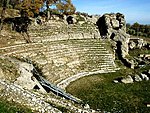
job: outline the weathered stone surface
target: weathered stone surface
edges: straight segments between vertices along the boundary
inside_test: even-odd
[[[149,79],[149,77],[145,74],[141,73],[141,78],[144,80],[148,81]]]
[[[85,104],[84,108],[86,109],[90,109],[90,106],[87,104]]]
[[[34,89],[32,88],[36,85],[35,81],[34,83],[32,79],[31,79],[33,75],[32,73],[33,67],[33,65],[23,62],[24,63],[20,63],[19,68],[20,74],[20,78],[19,76],[15,82],[17,84],[18,84],[24,88],[30,89]]]
[[[9,101],[13,101],[22,105],[24,105],[30,108],[34,111],[38,113],[60,113],[62,112],[53,106],[54,105],[60,107],[64,107],[69,110],[67,111],[70,112],[76,113],[76,111],[81,111],[77,113],[84,113],[85,110],[88,113],[93,113],[94,110],[90,109],[86,109],[82,107],[79,103],[76,107],[75,103],[73,103],[67,100],[60,97],[61,98],[57,98],[54,96],[52,96],[48,94],[47,95],[43,95],[40,93],[28,90],[21,88],[19,87],[21,86],[14,84],[16,83],[8,83],[0,79],[0,89],[2,85],[6,90],[0,95],[3,96]],[[95,111],[94,113],[99,113]]]
[[[113,29],[118,29],[119,27],[119,21],[115,19],[112,20],[112,25]]]
[[[3,70],[0,68],[0,78],[1,80],[4,76]]]
[[[41,113],[61,113],[61,111],[53,107],[43,98],[44,96],[39,93],[35,93],[24,89],[20,88],[20,86],[12,83],[8,83],[4,81],[0,80],[0,87],[2,84],[4,88],[5,86],[5,90],[1,95],[2,97],[2,95],[9,101],[13,101],[22,105],[24,105],[30,108],[34,111]]]
[[[148,70],[148,74],[150,75],[150,70]]]
[[[69,15],[66,19],[67,23],[70,24],[75,24],[77,21],[75,17],[71,15]]]
[[[144,57],[144,59],[150,60],[150,54],[145,54]]]
[[[142,81],[142,80],[139,75],[135,75],[134,78],[135,81],[137,82]]]
[[[46,93],[45,89],[44,89],[38,81],[33,75],[34,66],[31,64],[24,62],[19,62],[19,68],[20,76],[16,79],[15,84],[17,84],[21,86],[23,88],[29,89],[30,90],[34,89],[35,86],[39,87],[39,91],[43,93]]]
[[[38,64],[43,65],[47,64],[49,62],[45,59],[38,59],[36,60]]]
[[[137,46],[140,50],[142,48],[144,44],[144,40],[143,39],[139,39],[138,42]]]
[[[133,80],[131,76],[129,74],[127,77],[122,79],[121,82],[126,84],[129,83],[133,83]]]
[[[0,68],[0,80],[4,78],[4,73],[3,73],[3,70]],[[5,89],[5,86],[2,85],[2,84],[0,84],[0,91],[2,90]],[[2,93],[0,92],[0,93]]]
[[[97,20],[99,19],[99,15],[93,15],[90,17],[86,17],[87,19],[86,18],[87,21],[92,23],[95,24],[96,24]]]
[[[117,42],[119,42],[121,50],[119,54],[122,54],[120,55],[124,58],[127,54],[128,56],[128,49],[129,47],[128,46],[130,34],[129,36],[126,32],[126,22],[123,14],[119,13],[115,14],[105,14],[101,17],[99,19],[97,22],[97,25],[99,29],[100,33],[100,34],[102,37],[106,36],[107,38],[112,39]]]
[[[124,31],[125,35],[126,33],[126,24],[125,19],[123,14],[119,13],[115,14],[105,14],[101,17],[99,19],[97,22],[97,24],[99,28],[100,34],[103,35],[107,35],[108,37],[109,39],[110,37],[114,31],[120,32],[121,31]],[[117,30],[121,30],[119,31]]]
[[[130,64],[130,68],[133,69],[134,69],[135,65],[133,60],[129,61],[128,59],[128,63]]]
[[[136,43],[132,41],[129,43],[129,49],[134,49],[136,47]]]
[[[115,79],[115,80],[112,81],[115,83],[119,83],[119,81]]]

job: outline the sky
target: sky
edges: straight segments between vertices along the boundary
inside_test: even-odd
[[[106,13],[115,13],[119,12],[125,15],[126,22],[132,24],[136,22],[137,22],[141,24],[150,24],[150,0],[72,0],[72,1],[76,8],[76,11],[84,12],[90,14],[90,15],[95,14],[102,15]]]

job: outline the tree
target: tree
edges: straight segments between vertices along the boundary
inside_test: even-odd
[[[14,9],[15,9],[17,5],[22,1],[19,0],[10,0],[9,5]]]
[[[34,15],[39,13],[40,9],[41,8],[43,4],[43,0],[24,0],[20,1],[20,2],[17,7],[17,10],[18,8],[21,12],[21,10],[25,10],[28,14],[29,16],[34,17]]]
[[[128,28],[132,27],[131,26],[130,23],[127,23],[126,26]]]
[[[48,21],[51,17],[51,11],[50,7],[51,5],[56,3],[58,0],[43,0],[44,4],[46,5],[47,15],[47,19]]]
[[[141,36],[146,37],[150,37],[150,25],[143,25],[136,22],[137,23],[135,23],[132,25],[127,24],[126,27],[127,25],[127,32],[131,35]]]
[[[76,9],[74,5],[72,4],[71,0],[59,0],[59,1],[56,6],[58,10],[61,14],[70,15],[75,13]]]
[[[4,17],[7,6],[9,2],[9,0],[2,0],[1,3],[2,9],[1,14],[1,18],[0,29],[0,33],[3,28],[3,22],[5,18],[6,17]]]
[[[135,30],[139,29],[140,25],[140,24],[136,22],[136,23],[133,24],[131,28],[133,28]]]

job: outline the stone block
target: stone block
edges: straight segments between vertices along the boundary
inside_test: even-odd
[[[133,80],[131,76],[129,74],[127,77],[122,79],[121,82],[126,84],[129,83],[133,83]]]

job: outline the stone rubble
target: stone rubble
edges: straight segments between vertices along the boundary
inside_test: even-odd
[[[133,80],[131,76],[129,74],[127,77],[122,79],[121,82],[126,84],[131,83],[133,83]]]
[[[144,80],[148,81],[149,79],[149,77],[145,74],[141,73],[141,78]]]
[[[30,91],[23,89],[19,86],[15,84],[11,83],[8,83],[5,81],[0,80],[0,86],[2,85],[5,89],[3,93],[0,95],[3,97],[7,97],[7,100],[11,101],[9,100],[11,100],[15,102],[20,103],[22,105],[24,105],[30,108],[34,111],[36,111],[40,113],[40,112],[42,113],[46,112],[51,113],[61,113],[61,111],[53,107],[49,104],[43,100],[42,95],[40,98],[40,96],[35,94]]]
[[[149,81],[150,80],[150,76],[149,72],[150,70],[144,73],[142,73],[139,75],[135,74],[137,75],[129,75],[126,77],[120,77],[116,79],[113,80],[114,83],[125,83],[125,84],[137,82],[144,81]]]
[[[14,83],[9,83],[7,80],[7,82],[4,80],[0,80],[0,87],[2,92],[0,96],[3,97],[7,98],[8,101],[13,101],[19,103],[19,104],[24,105],[30,108],[35,112],[40,113],[63,113],[58,109],[57,109],[57,106],[59,106],[65,107],[67,109],[71,112],[77,113],[81,113],[85,112],[90,113],[97,113],[97,111],[93,110],[86,106],[86,108],[84,108],[79,105],[76,106],[72,103],[64,99],[59,99],[52,97],[47,94],[48,95],[44,95],[40,93],[24,89],[20,86]],[[57,105],[56,107],[53,107],[50,103]],[[79,111],[81,112],[78,112]]]
[[[139,75],[135,75],[134,78],[135,81],[137,82],[142,81],[142,77],[141,79]]]

